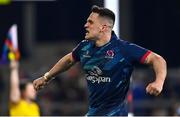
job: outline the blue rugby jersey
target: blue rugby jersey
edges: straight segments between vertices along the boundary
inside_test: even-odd
[[[127,42],[117,38],[113,31],[112,33],[111,40],[106,44],[100,47],[97,47],[93,41],[85,40],[78,44],[76,48],[73,49],[72,55],[75,61],[79,61],[85,73],[88,86],[89,98],[89,110],[87,114],[92,116],[95,115],[103,116],[104,115],[127,115],[127,110],[126,97],[129,87],[130,79],[133,68],[135,62],[139,62],[143,63],[145,59],[151,51],[141,47],[135,44]]]

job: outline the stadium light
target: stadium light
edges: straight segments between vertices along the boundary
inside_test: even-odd
[[[119,6],[120,8],[119,4],[119,0],[104,0],[104,7],[105,7],[111,10],[115,13],[116,19],[115,24],[113,29],[119,38],[120,34],[119,36],[120,29],[119,26],[120,28],[119,22],[120,18],[119,20],[119,8],[120,10]]]

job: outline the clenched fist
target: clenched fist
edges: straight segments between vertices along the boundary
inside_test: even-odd
[[[155,82],[157,81],[153,82],[149,84],[148,85],[146,88],[146,92],[152,95],[155,95],[156,96],[160,94],[163,88],[163,84],[159,82]]]
[[[48,84],[48,80],[47,82],[46,79],[43,77],[41,77],[33,81],[33,85],[36,91],[37,91],[41,89],[45,87],[44,86]]]

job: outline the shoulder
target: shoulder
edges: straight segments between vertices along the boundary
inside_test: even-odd
[[[92,41],[86,40],[82,40],[76,47],[75,49],[81,50],[82,49],[86,49],[90,47],[93,43]]]
[[[21,99],[19,101],[15,103],[11,102],[10,103],[11,106],[18,106],[27,105],[27,102]]]
[[[39,108],[39,106],[36,102],[32,102],[32,104],[35,108]]]
[[[114,44],[121,48],[122,47],[128,46],[134,44],[132,43],[122,39],[117,39]]]
[[[147,50],[141,46],[140,46],[136,44],[125,40],[119,39],[120,40],[116,40],[118,41],[116,42],[118,47],[122,50],[127,51],[133,51],[133,52],[137,50]]]
[[[83,40],[78,44],[85,45],[91,44],[91,41],[87,40]]]
[[[119,39],[117,41],[116,39],[115,45],[116,43],[116,48],[118,48],[121,52],[125,54],[133,52],[136,52],[138,50],[144,49],[143,48],[131,42],[125,40]]]

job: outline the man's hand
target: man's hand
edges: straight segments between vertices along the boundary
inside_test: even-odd
[[[45,76],[41,77],[33,81],[33,85],[36,91],[40,90],[40,89],[44,88],[44,86],[48,84],[48,80],[47,82],[46,79],[43,77]]]
[[[148,85],[146,88],[146,92],[152,95],[155,95],[156,96],[160,94],[163,88],[163,83],[155,81],[156,82],[153,82],[149,84]]]

